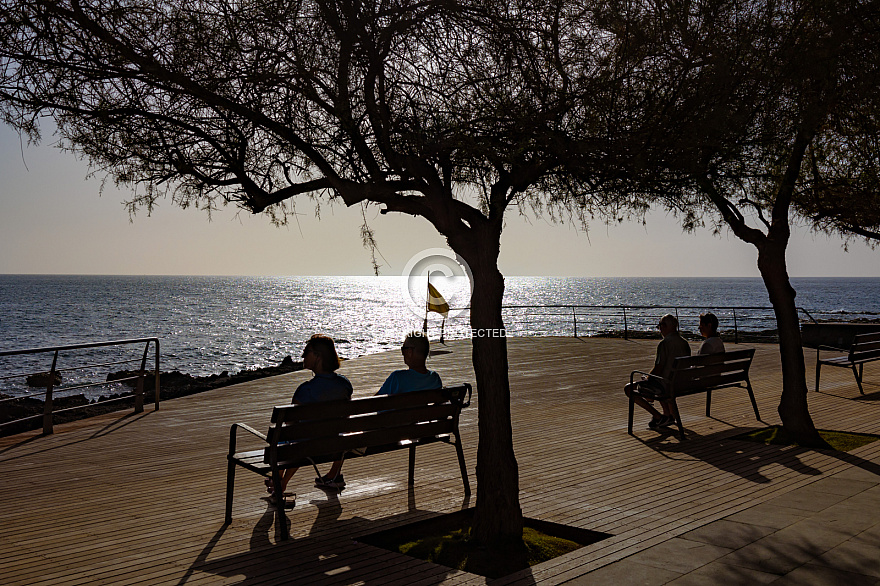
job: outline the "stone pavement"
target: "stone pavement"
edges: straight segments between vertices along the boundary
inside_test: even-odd
[[[729,586],[765,584],[875,586],[880,584],[880,475],[862,468],[853,467],[778,497],[681,535],[568,582],[573,585],[612,584],[617,586],[670,584],[675,586],[713,584]]]

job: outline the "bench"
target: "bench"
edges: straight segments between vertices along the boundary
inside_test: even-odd
[[[265,435],[242,423],[231,425],[229,441],[225,523],[231,523],[235,471],[239,466],[273,480],[274,494],[281,495],[281,478],[283,469],[313,465],[335,461],[373,455],[401,449],[409,449],[409,485],[414,484],[415,450],[417,446],[438,442],[455,445],[465,494],[470,496],[470,489],[458,426],[461,409],[470,404],[472,390],[469,383],[441,389],[309,404],[277,406],[273,408],[269,430]],[[264,444],[259,450],[236,452],[237,430],[244,430],[261,439]],[[278,505],[276,516],[282,539],[288,539],[289,534],[283,508]]]
[[[819,391],[820,370],[822,365],[851,368],[855,377],[860,393],[865,395],[862,384],[864,363],[880,360],[880,332],[875,332],[855,335],[847,355],[827,358],[821,358],[820,354],[822,349],[840,352],[847,352],[847,350],[825,345],[818,345],[817,350],[816,377],[816,392]]]
[[[710,416],[711,396],[713,391],[725,388],[735,387],[747,389],[757,420],[760,420],[757,404],[749,379],[749,371],[755,352],[754,348],[721,353],[675,358],[666,396],[660,398],[671,402],[681,439],[686,439],[676,401],[677,397],[706,393],[706,417]],[[634,407],[634,396],[629,398],[629,418],[628,431],[632,436]],[[659,377],[638,371],[632,371],[630,378],[631,385],[636,374],[642,374],[662,381]]]

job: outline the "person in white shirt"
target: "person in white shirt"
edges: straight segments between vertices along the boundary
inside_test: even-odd
[[[708,354],[725,353],[725,348],[723,342],[718,333],[719,320],[713,313],[708,312],[700,315],[699,331],[705,339],[701,344],[698,353],[701,355]]]

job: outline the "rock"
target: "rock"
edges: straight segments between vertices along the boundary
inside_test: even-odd
[[[43,388],[47,387],[50,381],[50,372],[43,372],[29,375],[26,380],[28,386],[33,387],[39,387]],[[57,386],[61,384],[62,380],[61,374],[55,371],[53,386]]]

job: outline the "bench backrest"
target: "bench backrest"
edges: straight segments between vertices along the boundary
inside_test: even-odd
[[[469,403],[471,388],[469,384],[435,390],[417,391],[388,396],[378,396],[339,401],[332,401],[302,405],[286,405],[274,407],[270,427],[267,438],[270,444],[266,451],[265,462],[270,463],[274,452],[278,462],[296,461],[306,457],[330,456],[354,449],[386,445],[398,442],[457,432],[460,410]]]
[[[755,352],[753,348],[722,353],[675,358],[671,378],[671,387],[676,397],[703,391],[703,390],[733,385],[748,380],[748,372]]]
[[[855,336],[851,348],[850,346],[849,360],[853,362],[858,362],[880,358],[880,332],[860,334]]]

